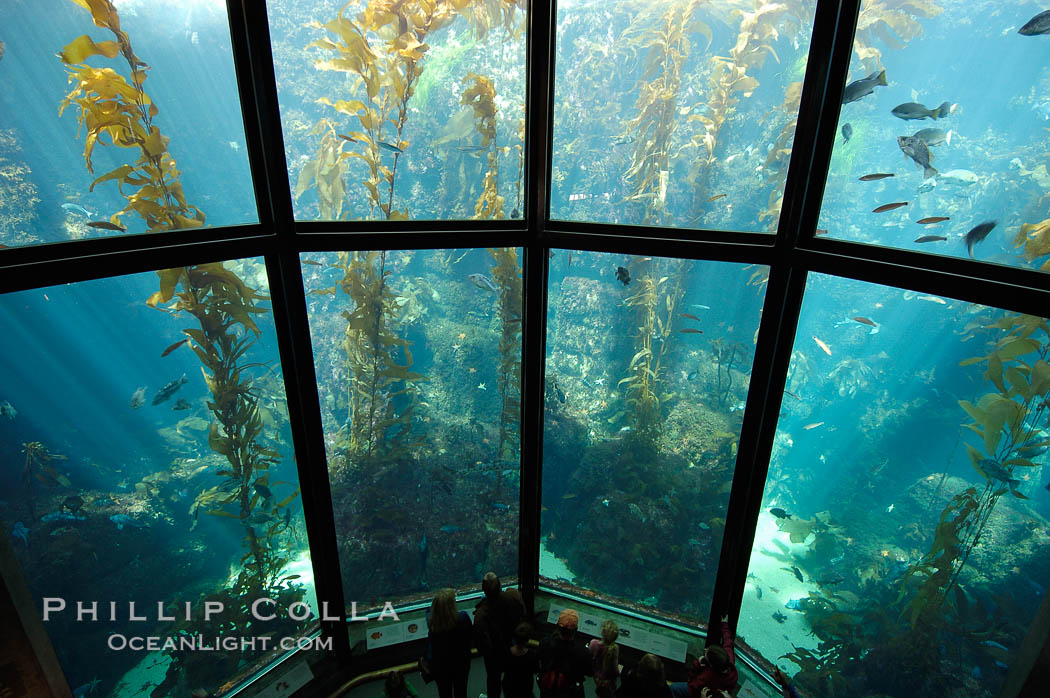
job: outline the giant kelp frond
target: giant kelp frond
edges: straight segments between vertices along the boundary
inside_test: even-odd
[[[763,170],[764,177],[772,184],[766,208],[758,214],[759,221],[771,220],[775,223],[782,207],[784,190],[793,144],[800,106],[802,89],[802,81],[790,83],[786,91],[784,101],[778,108],[781,113],[788,117],[767,156]]]
[[[489,252],[496,264],[490,268],[491,275],[499,290],[499,311],[501,332],[498,348],[500,363],[498,377],[501,406],[499,425],[499,440],[497,455],[506,462],[517,462],[520,445],[521,343],[522,310],[523,300],[522,271],[515,248],[489,248]]]
[[[86,130],[84,156],[87,169],[94,174],[92,156],[96,144],[138,149],[139,155],[133,164],[126,164],[95,178],[90,188],[107,181],[116,181],[127,202],[126,207],[110,216],[110,224],[122,230],[121,216],[133,212],[144,220],[149,231],[167,230],[201,227],[206,217],[198,208],[188,203],[182,189],[175,160],[168,150],[169,141],[152,122],[160,111],[142,88],[150,67],[135,54],[129,36],[121,28],[117,10],[109,0],[70,0],[91,13],[94,24],[110,31],[116,40],[96,42],[86,35],[82,35],[64,48],[59,57],[67,66],[70,82],[76,84],[59,105],[59,116],[72,104],[77,105],[79,129]],[[111,68],[93,68],[84,62],[96,55],[112,59],[120,55],[128,64],[131,82]]]
[[[943,8],[931,0],[871,0],[863,3],[858,18],[854,41],[854,52],[869,73],[881,65],[881,51],[875,47],[875,39],[880,39],[886,45],[895,49],[903,48],[906,43],[922,34],[922,25],[916,18],[933,18],[943,13]]]
[[[1031,262],[1039,258],[1050,254],[1050,217],[1038,223],[1023,223],[1013,242],[1015,247],[1022,247],[1025,260]],[[1045,271],[1050,271],[1050,259],[1046,259],[1039,269]]]
[[[704,0],[692,0],[686,4],[671,5],[658,20],[649,13],[640,13],[621,37],[622,51],[645,55],[643,71],[636,87],[638,94],[635,105],[636,116],[625,125],[625,132],[635,139],[632,160],[623,178],[631,182],[632,192],[625,197],[625,202],[644,205],[643,223],[661,223],[667,208],[667,196],[669,181],[671,140],[677,124],[677,101],[682,81],[682,68],[691,51],[690,32],[702,31],[707,26],[693,20],[693,14]],[[706,34],[710,40],[710,29],[706,29]]]
[[[476,130],[481,137],[481,145],[487,147],[494,145],[497,133],[497,114],[498,110],[495,100],[495,91],[491,79],[470,72],[464,80],[470,84],[463,91],[460,103],[471,107],[474,114]],[[500,149],[491,146],[487,154],[488,169],[483,182],[483,190],[475,206],[475,219],[503,218],[503,197],[499,195],[498,160]]]

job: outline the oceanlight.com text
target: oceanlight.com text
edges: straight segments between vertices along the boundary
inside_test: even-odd
[[[114,634],[109,636],[107,643],[108,648],[115,651],[127,650],[152,652],[173,650],[188,651],[217,651],[221,652],[250,651],[267,651],[272,648],[279,648],[283,650],[333,650],[332,637],[288,637],[276,638],[265,636],[254,637],[230,636],[207,638],[200,636],[163,637],[157,636],[126,636],[122,634]]]

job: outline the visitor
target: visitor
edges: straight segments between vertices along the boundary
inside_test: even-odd
[[[439,698],[466,698],[467,686],[471,659],[470,655],[472,622],[468,613],[456,609],[455,593],[450,587],[438,591],[426,616],[429,632],[425,658],[427,667],[438,687]]]
[[[576,642],[576,632],[579,622],[578,612],[571,609],[564,609],[558,616],[556,631],[542,641],[539,648],[540,672],[539,682],[541,698],[583,698],[584,694],[583,681],[592,671],[590,655],[586,648]]]
[[[778,667],[774,670],[773,679],[780,685],[783,698],[800,698],[790,679],[785,676]]]
[[[736,687],[738,675],[735,665],[735,654],[733,648],[733,639],[729,629],[728,616],[722,616],[721,623],[722,645],[708,645],[701,656],[690,665],[688,681],[671,684],[671,691],[674,698],[707,698],[701,694],[703,687],[731,691]]]
[[[506,660],[515,628],[525,615],[525,608],[520,593],[515,589],[502,590],[499,578],[495,573],[489,571],[482,580],[483,599],[476,606],[474,617],[474,633],[476,645],[483,659],[486,672],[486,693],[481,696],[489,698],[500,698],[500,688]]]
[[[671,698],[670,688],[667,683],[662,660],[654,654],[646,653],[641,659],[637,665],[624,671],[621,680],[621,684],[616,693],[616,698]]]
[[[523,621],[517,625],[514,631],[511,644],[504,668],[502,687],[505,698],[533,698],[533,687],[535,683],[535,677],[539,670],[539,659],[537,653],[529,647],[529,641],[533,627],[527,622]]]
[[[619,648],[616,643],[619,633],[617,624],[611,620],[605,620],[600,628],[601,640],[595,639],[590,642],[588,646],[592,657],[592,666],[595,685],[595,693],[598,698],[610,698],[616,690],[617,679],[620,673],[619,668]]]
[[[385,680],[383,698],[418,698],[418,693],[411,683],[407,682],[404,676],[401,672],[395,670],[388,673]]]

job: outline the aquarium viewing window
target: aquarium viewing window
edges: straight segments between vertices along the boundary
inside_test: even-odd
[[[389,612],[419,613],[441,587],[453,587],[465,608],[488,570],[517,585],[530,609],[542,593],[615,610],[691,633],[695,655],[711,622],[725,615],[756,681],[781,668],[808,695],[1038,696],[1039,654],[1047,650],[1046,581],[1050,576],[1048,245],[1045,103],[1050,16],[1032,5],[931,0],[634,1],[356,0],[347,3],[106,0],[49,0],[0,6],[0,102],[0,462],[0,552],[10,625],[46,642],[11,643],[23,684],[88,696],[227,694],[253,681],[274,682],[276,663],[307,661],[318,684],[418,659],[420,646],[386,636]],[[141,651],[109,645],[115,636],[171,639]],[[393,628],[407,639],[426,625],[413,615]],[[97,601],[98,623],[75,615]]]

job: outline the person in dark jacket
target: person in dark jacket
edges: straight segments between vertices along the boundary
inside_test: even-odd
[[[474,616],[474,632],[476,645],[483,658],[486,671],[487,698],[500,698],[501,681],[514,630],[525,614],[524,604],[519,592],[515,589],[502,590],[499,578],[492,571],[484,576],[482,583],[484,598],[477,605]]]
[[[702,689],[707,688],[731,691],[735,688],[738,679],[732,635],[729,629],[728,616],[723,616],[721,620],[722,646],[710,645],[706,647],[702,656],[694,660],[689,670],[688,681],[671,684],[671,691],[674,698],[701,698]]]
[[[556,631],[541,642],[539,647],[540,671],[539,685],[541,698],[584,698],[583,680],[592,673],[592,664],[589,651],[575,640],[579,621],[578,613],[571,609],[565,609],[559,615]]]
[[[466,698],[467,686],[471,657],[472,623],[468,613],[456,609],[455,593],[450,587],[438,591],[426,616],[429,632],[425,657],[438,688],[439,698]]]
[[[615,698],[671,698],[671,692],[666,680],[662,660],[656,655],[650,653],[643,655],[637,666],[625,670],[621,677],[621,684],[615,694]]]
[[[538,654],[529,647],[529,640],[532,630],[531,624],[522,621],[515,629],[512,642],[504,668],[502,688],[506,698],[533,698],[533,687],[535,683],[535,677],[539,670],[539,661]]]

